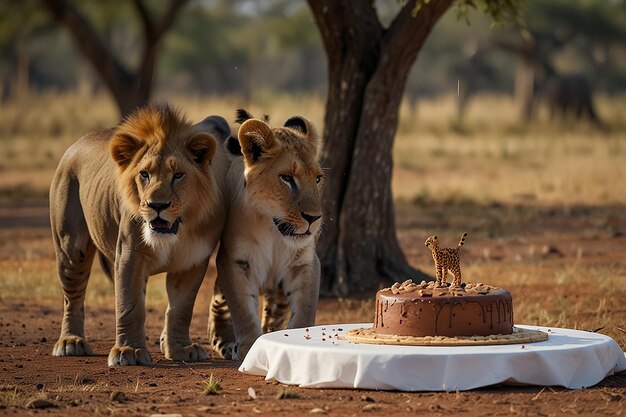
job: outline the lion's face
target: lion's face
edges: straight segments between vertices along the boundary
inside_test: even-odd
[[[245,186],[247,199],[256,209],[271,219],[278,232],[288,241],[295,244],[307,242],[314,238],[320,230],[322,213],[320,191],[323,181],[322,171],[317,161],[319,140],[311,123],[299,116],[288,120],[284,127],[271,128],[261,120],[251,119],[244,122],[240,128],[238,136],[245,162]]]
[[[181,227],[192,227],[207,216],[214,204],[216,187],[210,168],[210,162],[215,152],[216,140],[207,133],[194,131],[191,124],[166,107],[149,107],[133,115],[118,127],[110,146],[111,153],[120,168],[119,184],[124,205],[132,214],[135,219],[141,221],[144,241],[150,247],[171,246],[177,242]]]

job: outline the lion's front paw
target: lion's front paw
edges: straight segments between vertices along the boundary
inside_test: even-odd
[[[235,342],[223,342],[216,352],[223,358],[230,360],[237,360],[237,356],[238,346]]]
[[[148,350],[145,348],[137,348],[125,346],[120,347],[115,345],[111,350],[108,357],[108,366],[121,366],[144,365],[148,365],[152,363]]]
[[[232,341],[228,341],[221,337],[214,337],[211,341],[211,348],[218,356],[229,360],[233,360],[237,358],[237,353],[238,347],[236,342]]]
[[[200,361],[208,359],[208,355],[204,348],[198,344],[194,343],[185,346],[177,345],[172,348],[168,348],[164,349],[164,353],[166,358],[173,360],[182,361]]]
[[[85,356],[92,355],[92,351],[91,348],[84,338],[77,336],[61,336],[54,346],[53,351],[53,356]]]

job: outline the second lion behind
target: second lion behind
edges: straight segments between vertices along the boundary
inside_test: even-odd
[[[283,324],[289,309],[288,329],[314,325],[319,292],[320,264],[315,251],[315,243],[321,227],[321,209],[320,190],[323,180],[322,171],[317,161],[320,142],[313,125],[307,120],[298,116],[290,118],[282,127],[271,127],[265,122],[254,118],[245,111],[239,111],[238,122],[243,122],[238,132],[238,141],[231,137],[227,145],[231,153],[242,153],[232,163],[226,178],[231,192],[229,213],[217,260],[218,277],[209,320],[209,339],[214,350],[224,358],[243,359],[254,342],[262,333],[279,329]],[[259,296],[264,298],[263,316],[259,318]]]

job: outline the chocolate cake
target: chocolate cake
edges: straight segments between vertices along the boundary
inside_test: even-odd
[[[401,284],[396,283],[392,287],[377,291],[373,331],[375,335],[386,335],[420,337],[429,336],[447,336],[451,337],[468,336],[508,335],[513,333],[513,311],[511,294],[504,289],[490,286],[479,283],[475,284],[469,283],[454,287],[447,285],[437,287],[435,283],[423,281],[418,284],[408,280]]]

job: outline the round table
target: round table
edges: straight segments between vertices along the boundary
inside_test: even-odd
[[[313,388],[351,388],[381,390],[422,391],[444,391],[467,390],[501,383],[563,386],[567,388],[576,389],[595,385],[608,375],[626,370],[626,356],[617,343],[606,335],[578,330],[517,325],[523,328],[540,330],[549,333],[548,341],[525,344],[470,346],[407,346],[356,344],[342,339],[345,332],[354,328],[371,327],[371,323],[359,324],[337,324],[279,331],[263,335],[254,344],[239,368],[241,372],[260,376],[283,383]]]

